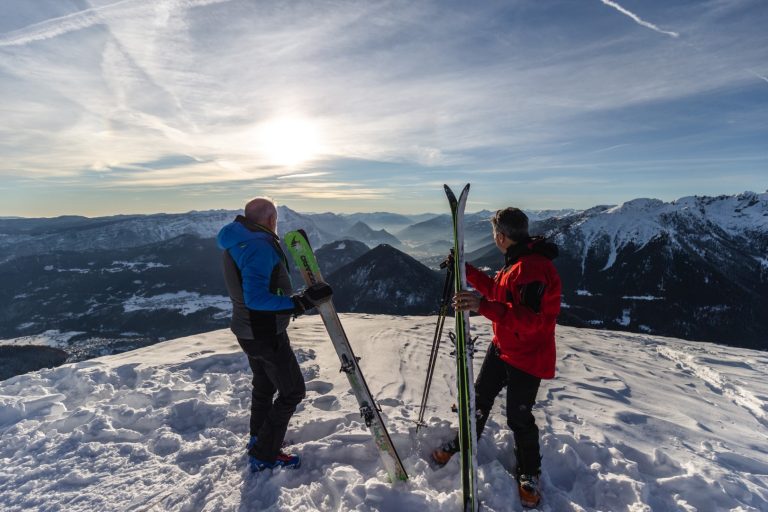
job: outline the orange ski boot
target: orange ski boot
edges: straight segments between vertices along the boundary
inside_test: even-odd
[[[520,475],[518,478],[518,489],[522,506],[528,508],[534,508],[540,503],[541,497],[539,489],[539,477],[536,475]]]
[[[442,466],[449,462],[452,456],[459,451],[458,440],[457,438],[445,443],[438,448],[433,451],[431,455],[435,463]]]

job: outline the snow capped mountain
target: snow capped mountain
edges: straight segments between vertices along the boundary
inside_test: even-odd
[[[427,459],[432,448],[451,436],[457,422],[449,407],[455,400],[455,368],[447,342],[440,350],[425,426],[417,432],[415,424],[436,318],[343,314],[342,321],[411,479],[392,485],[384,472],[319,316],[304,316],[288,330],[308,389],[289,427],[290,448],[304,457],[301,469],[250,474],[245,458],[251,378],[247,362],[228,329],[197,335],[122,354],[15,377],[0,383],[0,509],[9,511],[62,510],[238,511],[243,510],[295,511],[326,510],[388,511],[459,511],[461,500],[458,458],[441,468],[432,468]],[[637,334],[558,327],[558,376],[543,382],[534,412],[541,430],[543,511],[648,511],[659,512],[733,510],[753,512],[768,510],[768,450],[764,439],[768,421],[767,353]],[[504,421],[504,394],[502,390],[478,447],[479,499],[487,512],[523,511],[515,492],[513,438]],[[491,336],[489,322],[473,318],[472,327],[482,350]]]
[[[91,219],[76,217],[68,217],[57,219],[30,219],[0,222],[0,248],[3,254],[0,261],[6,261],[10,258],[22,256],[48,253],[54,251],[78,251],[115,249],[136,247],[168,240],[185,235],[192,235],[201,238],[213,238],[221,227],[235,217],[237,212],[221,211],[191,212],[183,214],[163,214],[107,217]]]
[[[303,229],[307,234],[311,243],[318,246],[328,243],[337,239],[334,235],[328,232],[317,224],[310,216],[296,212],[285,206],[278,206],[278,234],[282,234],[294,230]],[[320,218],[323,218],[323,213]]]
[[[718,237],[752,238],[756,236],[765,242],[768,231],[768,193],[760,194],[748,192],[735,196],[705,197],[687,197],[668,203],[653,199],[637,199],[595,213],[575,222],[573,227],[579,232],[586,252],[599,240],[606,239],[609,251],[603,270],[608,269],[615,263],[616,255],[623,249],[631,245],[636,249],[641,249],[653,239],[665,236],[674,247],[683,248],[686,244],[686,237],[697,236],[701,239],[717,241]],[[755,252],[765,254],[765,247],[757,246]],[[567,237],[561,236],[561,241]]]
[[[737,196],[691,197],[668,203],[656,200],[638,199],[613,207],[599,207],[569,216],[540,222],[536,228],[554,239],[561,248],[561,256],[555,262],[563,277],[565,306],[562,321],[575,325],[593,325],[730,343],[764,349],[768,348],[768,321],[764,314],[768,307],[768,270],[764,263],[768,248],[768,194],[743,193]]]
[[[564,209],[554,210],[548,209],[550,210],[524,210],[529,219],[530,222],[537,222],[552,218],[560,218],[572,215],[578,213],[580,210],[570,209]]]
[[[96,218],[74,217],[62,217],[54,219],[27,219],[0,221],[0,246],[3,256],[0,261],[6,261],[10,258],[56,251],[85,251],[130,248],[166,241],[182,236],[193,236],[204,239],[215,238],[221,228],[242,212],[219,210],[199,212],[195,211],[180,214],[164,214],[121,216]],[[278,206],[278,214],[281,232],[303,228],[314,243],[320,244],[333,241],[335,237],[319,227],[311,217],[300,214],[284,206]]]
[[[233,220],[241,211],[216,210],[199,212],[195,211],[179,214],[128,215],[94,218],[67,216],[49,219],[0,219],[0,263],[17,257],[57,251],[73,251],[77,252],[129,248],[158,243],[182,236],[195,236],[199,238],[214,238],[223,225]],[[281,204],[278,208],[279,228],[281,233],[298,229],[305,230],[313,244],[318,246],[338,240],[341,232],[370,245],[385,243],[400,245],[398,238],[383,230],[375,231],[360,221],[354,222],[349,218],[331,213],[313,214],[301,214]]]

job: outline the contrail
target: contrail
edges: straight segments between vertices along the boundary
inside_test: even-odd
[[[756,72],[752,70],[750,70],[748,71],[756,77],[767,82],[768,82],[768,77],[761,75]]]
[[[632,19],[640,25],[660,33],[668,35],[675,38],[679,37],[679,33],[670,31],[666,31],[653,24],[642,19],[640,17],[616,3],[610,0],[601,0],[602,3],[613,8]]]
[[[31,42],[48,39],[74,31],[85,29],[103,22],[101,14],[127,3],[132,0],[123,0],[105,6],[90,8],[63,16],[46,20],[9,33],[0,39],[0,47],[25,45]]]
[[[50,39],[71,32],[88,28],[92,26],[104,23],[105,18],[114,17],[118,15],[129,16],[147,6],[152,6],[152,0],[120,0],[110,4],[86,9],[70,14],[36,23],[15,31],[9,32],[0,36],[0,47],[21,46],[36,41]],[[186,0],[174,2],[174,7],[190,7],[225,2],[230,0]]]

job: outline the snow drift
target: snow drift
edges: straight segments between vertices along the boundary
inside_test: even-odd
[[[454,372],[446,341],[435,373],[427,426],[416,432],[415,425],[435,318],[344,314],[341,318],[409,473],[410,482],[389,484],[319,318],[303,316],[289,331],[307,383],[307,395],[289,427],[288,438],[304,457],[301,469],[249,474],[245,454],[250,394],[248,365],[230,332],[223,330],[162,343],[151,347],[15,377],[0,384],[0,508],[6,511],[49,510],[217,510],[460,510],[458,459],[437,470],[429,465],[428,452],[451,433]],[[768,510],[768,353],[638,334],[558,327],[558,378],[543,383],[535,413],[542,433],[544,499],[540,510],[556,511]],[[513,479],[512,436],[504,424],[500,398],[479,444],[479,497],[488,511],[521,510]],[[489,340],[490,323],[473,317],[473,331],[480,336],[481,351]]]

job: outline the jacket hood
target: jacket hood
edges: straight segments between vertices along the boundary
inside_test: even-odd
[[[559,250],[557,245],[551,242],[548,242],[546,238],[542,236],[538,236],[529,238],[528,245],[529,249],[535,254],[539,254],[551,260],[555,259],[559,254]]]
[[[510,265],[514,263],[521,257],[525,255],[538,254],[543,256],[551,260],[555,259],[559,253],[558,247],[553,243],[547,241],[545,237],[541,236],[529,237],[525,241],[509,247],[505,255],[505,265]]]
[[[249,240],[260,239],[268,240],[273,239],[278,240],[278,237],[267,228],[249,221],[245,217],[238,215],[234,221],[224,226],[219,232],[217,236],[217,243],[220,249],[226,250],[238,244]]]

